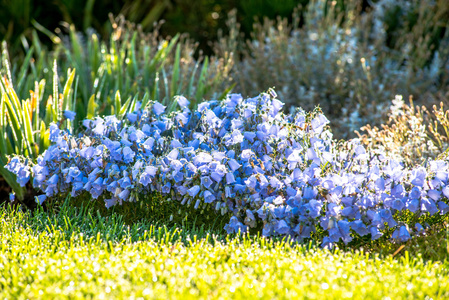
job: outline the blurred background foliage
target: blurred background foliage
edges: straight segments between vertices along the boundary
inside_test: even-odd
[[[51,1],[37,0],[0,0],[0,37],[14,48],[20,46],[23,37],[31,38],[33,29],[39,29],[42,33],[59,32],[60,28],[72,24],[80,31],[85,31],[90,28],[94,29],[102,38],[107,38],[112,31],[108,16],[110,12],[115,16],[122,14],[128,21],[140,24],[145,31],[153,30],[155,22],[164,19],[166,23],[161,30],[162,36],[173,36],[179,32],[188,33],[192,39],[199,42],[199,48],[207,54],[211,54],[211,43],[217,39],[219,30],[226,28],[227,14],[233,9],[237,9],[237,20],[241,26],[242,33],[248,38],[252,31],[254,22],[268,18],[274,20],[279,17],[292,19],[292,14],[295,8],[300,7],[305,8],[311,0],[284,0],[280,1],[264,0],[247,0],[243,1],[233,0],[117,0],[55,0]],[[393,30],[402,25],[396,18],[401,15],[396,13],[390,16]],[[371,4],[379,0],[360,0],[363,10],[368,10]],[[335,2],[342,12],[345,8],[345,0],[329,1],[330,5]],[[51,44],[50,39],[45,42]]]

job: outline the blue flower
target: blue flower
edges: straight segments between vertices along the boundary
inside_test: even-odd
[[[65,118],[71,121],[73,121],[76,115],[76,113],[72,111],[68,110],[66,110],[63,112],[64,118]]]
[[[194,186],[187,191],[188,193],[191,197],[195,197],[198,193],[200,191],[200,187],[197,185]]]
[[[158,116],[159,116],[164,113],[166,106],[165,106],[160,103],[156,101],[153,106],[153,111],[157,117]]]
[[[135,156],[135,152],[129,147],[125,147],[123,150],[123,158],[125,163],[131,163],[133,160]]]
[[[226,182],[228,185],[232,184],[236,182],[233,173],[227,173],[226,176]]]
[[[421,187],[423,187],[425,180],[426,175],[426,171],[425,168],[421,167],[420,168],[412,170],[410,181],[413,185]]]
[[[212,203],[216,198],[210,191],[206,190],[204,193],[204,197],[205,203]]]
[[[36,199],[36,203],[39,203],[39,205],[42,205],[45,200],[46,200],[47,196],[45,194],[43,195],[39,195],[35,197]]]
[[[286,222],[284,221],[286,220],[280,220],[277,224],[275,231],[279,234],[284,235],[289,233],[290,232],[290,228]]]
[[[210,177],[208,176],[204,176],[202,177],[201,178],[201,184],[207,188],[210,188],[211,184],[213,183]]]
[[[184,96],[176,96],[175,99],[180,107],[183,108],[183,109],[188,107],[190,103]]]
[[[246,232],[246,226],[239,221],[236,216],[232,216],[229,223],[225,225],[225,228],[224,228],[227,232],[228,234],[242,232],[242,233]]]
[[[53,124],[50,124],[50,134],[49,138],[51,140],[49,141],[56,142],[59,137],[60,130],[56,124],[52,123]]]
[[[371,238],[373,240],[375,240],[381,237],[382,235],[382,234],[377,227],[373,226],[370,228]]]

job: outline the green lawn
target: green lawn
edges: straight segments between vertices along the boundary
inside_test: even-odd
[[[46,213],[41,209],[32,214],[0,208],[0,299],[94,298],[141,299],[155,298],[206,299],[246,298],[327,299],[357,298],[372,299],[426,298],[441,299],[449,297],[449,263],[447,259],[425,260],[417,253],[403,251],[396,256],[338,250],[332,251],[259,238],[225,237],[219,230],[215,236],[203,228],[177,229],[140,222],[130,227],[125,225],[120,216],[112,214],[108,217],[92,215],[86,210],[63,206],[57,215]],[[411,243],[406,249],[413,251]]]

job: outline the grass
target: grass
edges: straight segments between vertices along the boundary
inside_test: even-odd
[[[436,259],[425,259],[417,252],[401,251],[397,256],[359,251],[327,250],[310,245],[294,244],[284,240],[270,240],[256,237],[226,236],[221,229],[200,227],[192,225],[168,227],[154,221],[139,221],[128,227],[119,214],[111,213],[106,216],[90,213],[93,210],[64,205],[56,212],[46,212],[40,207],[34,213],[6,208],[0,208],[0,295],[1,299],[72,298],[119,298],[196,299],[200,298],[217,299],[254,297],[263,298],[313,299],[325,297],[330,299],[353,298],[375,299],[426,298],[440,299],[449,297],[449,262],[446,258]],[[412,249],[412,243],[406,249]]]

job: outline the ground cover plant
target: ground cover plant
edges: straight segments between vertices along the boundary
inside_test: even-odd
[[[335,142],[327,128],[328,120],[319,110],[306,114],[303,110],[285,116],[281,111],[283,103],[277,99],[274,89],[253,98],[243,99],[239,94],[229,94],[225,100],[202,102],[194,112],[188,108],[190,102],[183,96],[175,98],[181,110],[164,115],[166,107],[156,101],[137,102],[134,109],[121,120],[114,115],[83,121],[86,131],[76,138],[69,130],[60,130],[56,124],[50,125],[50,139],[53,143],[37,160],[36,164],[24,162],[23,158],[13,157],[5,168],[15,174],[22,187],[33,177],[33,186],[43,192],[37,198],[41,204],[48,198],[69,195],[74,197],[88,193],[93,201],[104,201],[107,208],[125,202],[138,202],[155,190],[173,201],[203,212],[205,207],[212,207],[224,214],[229,213],[230,219],[224,228],[229,233],[246,232],[251,228],[262,231],[263,236],[288,236],[297,241],[314,238],[327,247],[339,242],[350,243],[353,239],[368,236],[374,241],[386,234],[395,240],[406,242],[413,235],[424,234],[430,222],[442,222],[449,211],[448,163],[446,158],[430,161],[426,167],[418,166],[406,168],[399,162],[378,151],[367,152],[364,147],[353,141],[342,145]]]

